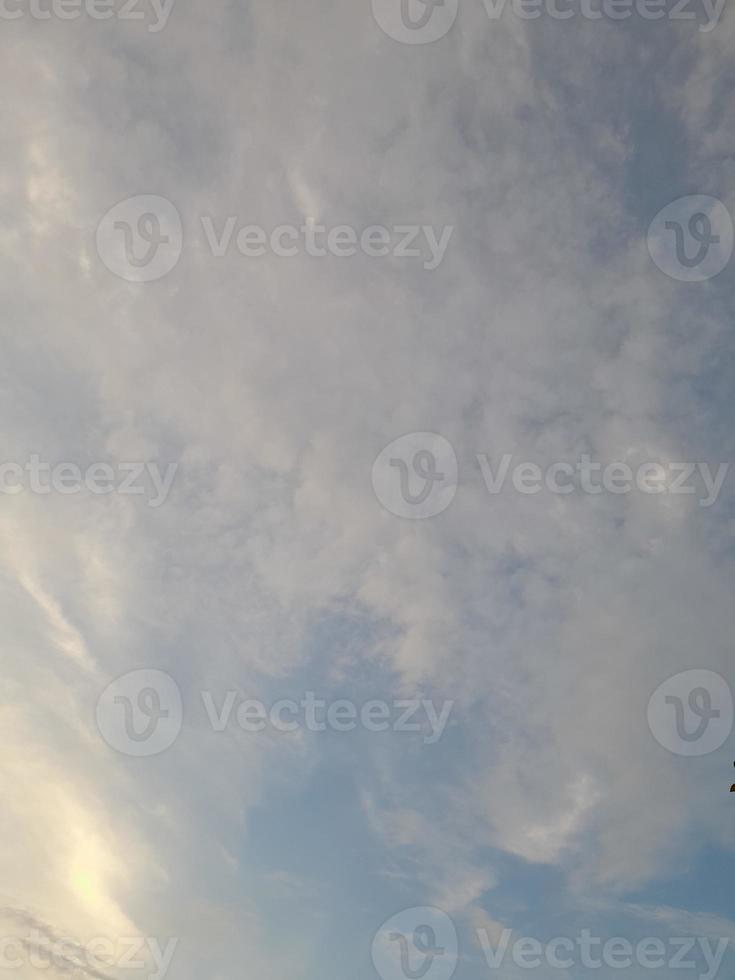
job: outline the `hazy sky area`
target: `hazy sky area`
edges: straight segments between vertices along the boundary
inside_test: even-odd
[[[1,268],[0,425],[0,980],[669,980],[729,980],[735,969],[735,806],[734,783],[735,363],[735,11],[726,0],[0,0],[0,240]]]

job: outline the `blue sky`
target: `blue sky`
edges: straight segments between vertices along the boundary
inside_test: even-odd
[[[458,934],[457,980],[518,980],[530,972],[512,961],[488,965],[482,939],[579,937],[661,940],[669,963],[672,937],[726,944],[710,975],[701,950],[683,976],[726,979],[735,967],[735,812],[732,726],[734,537],[732,217],[735,213],[735,15],[727,6],[708,28],[707,3],[689,3],[695,19],[642,17],[642,0],[628,0],[629,18],[571,16],[525,19],[512,4],[495,18],[481,0],[446,0],[421,29],[401,27],[400,0],[293,0],[153,3],[137,0],[141,17],[94,18],[80,1],[77,17],[39,19],[27,3],[2,5],[0,175],[3,329],[0,362],[0,594],[4,627],[0,734],[0,960],[21,980],[69,976],[59,964],[41,970],[28,952],[61,936],[112,940],[116,952],[78,967],[84,980],[158,979],[149,945],[134,969],[119,960],[121,939],[177,940],[168,979],[402,980],[372,961],[382,924],[407,910],[435,908]],[[519,490],[517,466],[576,468],[582,457],[633,472],[630,491]],[[309,692],[326,703],[385,704],[388,730],[310,730],[299,704]],[[680,735],[673,706],[704,685],[715,709],[707,752]],[[32,457],[54,473],[103,467],[111,489],[32,489]],[[237,707],[249,698],[299,717],[293,731],[240,725]],[[647,966],[588,968],[577,957],[570,968],[532,967],[531,976],[647,977]],[[348,229],[316,255],[307,243],[314,226]],[[677,465],[691,464],[696,493],[671,489]],[[703,240],[707,265],[680,263],[675,227],[692,257]],[[663,467],[659,493],[639,487],[641,467]],[[396,716],[411,701],[420,727],[401,732]],[[496,493],[486,483],[506,456],[510,475]],[[721,467],[722,480],[707,506],[700,488]],[[425,978],[447,980],[445,950]],[[219,731],[205,705],[222,709],[232,691]],[[683,717],[692,732],[700,700]]]

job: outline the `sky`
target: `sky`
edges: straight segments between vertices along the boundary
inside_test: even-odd
[[[732,724],[735,527],[732,217],[735,213],[735,14],[725,6],[669,0],[507,0],[371,0],[171,0],[5,0],[0,11],[0,279],[2,286],[0,381],[0,574],[3,632],[0,678],[0,977],[90,980],[451,980],[673,976],[726,980],[735,967],[735,811]],[[628,942],[593,965],[581,936]]]

